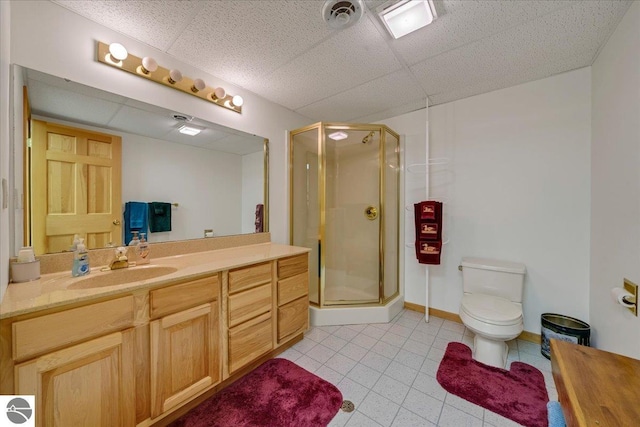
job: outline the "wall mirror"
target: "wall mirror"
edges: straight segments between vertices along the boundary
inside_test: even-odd
[[[151,243],[268,231],[268,141],[263,138],[70,81],[13,64],[14,172],[19,192],[24,192],[14,208],[14,246],[31,245],[40,253],[53,253],[68,250],[79,223],[96,221],[109,215],[110,229],[85,236],[90,249],[120,244],[124,239],[124,209],[127,202],[161,202],[171,204],[171,231],[147,233]],[[117,149],[101,139],[105,135],[120,140],[120,171],[107,162]],[[192,136],[179,132],[185,125],[201,132]],[[25,180],[20,189],[20,177]]]

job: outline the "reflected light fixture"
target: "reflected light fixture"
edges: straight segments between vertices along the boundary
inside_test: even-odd
[[[183,125],[179,128],[179,132],[186,135],[193,136],[197,135],[204,129],[189,125]]]
[[[203,79],[199,78],[193,79],[183,75],[178,69],[170,69],[162,67],[155,59],[149,56],[140,57],[130,54],[122,44],[118,43],[109,44],[97,41],[97,60],[102,63],[118,69],[185,93],[241,114],[244,101],[242,96],[229,94],[221,87],[208,87]]]
[[[433,4],[431,0],[393,0],[380,6],[377,10],[381,20],[391,35],[396,39],[419,29],[431,23],[437,17]]]
[[[334,132],[328,135],[329,138],[336,141],[345,139],[348,137],[347,133],[346,133],[342,131],[336,131],[338,132]]]

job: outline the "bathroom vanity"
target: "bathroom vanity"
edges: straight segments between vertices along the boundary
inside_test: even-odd
[[[88,276],[73,279],[68,271],[46,274],[34,282],[11,284],[0,307],[0,338],[1,350],[0,393],[35,395],[38,425],[144,426],[171,419],[301,339],[308,326],[308,249],[270,243],[262,243],[151,259],[151,265],[104,272],[94,268]]]

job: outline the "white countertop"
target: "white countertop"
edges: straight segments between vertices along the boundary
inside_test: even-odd
[[[79,277],[71,277],[71,264],[68,271],[42,275],[40,279],[29,282],[9,284],[0,307],[0,319],[30,313],[36,311],[99,298],[159,287],[172,282],[187,280],[226,270],[285,257],[298,255],[311,251],[307,248],[270,243],[263,243],[216,250],[184,254],[162,258],[152,259],[149,266],[136,266],[114,271],[101,271],[99,267],[92,267],[90,275]],[[115,273],[124,274],[129,270],[150,268],[149,267],[164,266],[177,268],[177,271],[158,277],[121,284],[83,289],[69,289],[72,285],[76,285],[83,280],[102,275],[107,275]]]

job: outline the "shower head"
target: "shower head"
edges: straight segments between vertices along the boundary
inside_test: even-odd
[[[375,133],[375,131],[371,131],[370,133],[363,138],[362,143],[365,144],[369,143],[373,137]]]

